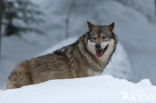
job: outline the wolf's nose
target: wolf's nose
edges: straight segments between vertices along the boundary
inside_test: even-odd
[[[98,50],[99,48],[100,50],[101,46],[100,44],[96,44],[95,46]]]

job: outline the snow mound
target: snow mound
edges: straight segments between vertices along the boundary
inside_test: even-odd
[[[101,76],[99,76],[83,78],[75,79],[52,80],[36,85],[27,86],[17,89],[0,91],[0,103],[156,103],[156,87],[152,86],[149,82],[149,80],[144,80],[139,83],[135,84],[127,81],[125,80],[117,79],[111,76],[105,75]]]
[[[125,50],[121,44],[119,42],[116,50],[110,62],[106,68],[103,74],[107,74],[111,75],[115,77],[122,78],[130,80],[132,79],[132,70],[130,66],[130,63],[128,59],[127,54]],[[51,53],[58,49],[68,45],[74,42],[78,39],[77,37],[74,37],[64,40],[61,42],[53,46],[42,53],[39,55],[44,55],[50,53]]]
[[[62,41],[58,43],[46,50],[42,53],[39,55],[43,55],[54,52],[56,50],[68,45],[73,43],[79,38],[75,37],[70,37],[70,38],[63,40]]]

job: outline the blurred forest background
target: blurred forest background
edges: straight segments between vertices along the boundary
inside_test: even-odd
[[[116,23],[115,32],[119,38],[119,42],[123,45],[125,49],[128,54],[128,59],[130,60],[131,68],[133,72],[132,81],[137,82],[144,78],[150,79],[153,84],[156,84],[156,58],[155,60],[156,54],[156,16],[156,0],[0,0],[0,89],[5,87],[8,76],[15,66],[22,61],[39,55],[43,51],[65,39],[76,36],[76,38],[80,36],[88,30],[87,28],[86,21],[90,21],[95,24],[101,24],[106,25],[114,22]]]

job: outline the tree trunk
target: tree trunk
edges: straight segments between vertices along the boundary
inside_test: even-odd
[[[156,15],[156,0],[154,0],[155,12],[155,17]]]
[[[67,16],[65,24],[66,29],[64,30],[66,30],[65,37],[66,38],[70,37],[69,36],[69,25],[71,13],[73,8],[75,4],[75,0],[72,0],[71,5],[70,3],[69,9],[67,13]]]
[[[1,60],[1,56],[2,46],[2,20],[3,8],[3,0],[0,0],[0,58]]]

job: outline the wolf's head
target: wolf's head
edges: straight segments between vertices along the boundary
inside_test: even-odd
[[[94,55],[99,58],[101,57],[108,52],[109,54],[109,52],[113,52],[113,49],[116,47],[114,47],[117,42],[116,38],[113,32],[114,26],[115,28],[115,23],[113,22],[112,24],[108,25],[95,25],[89,22],[87,22],[89,30],[88,34],[87,47],[90,52]]]

